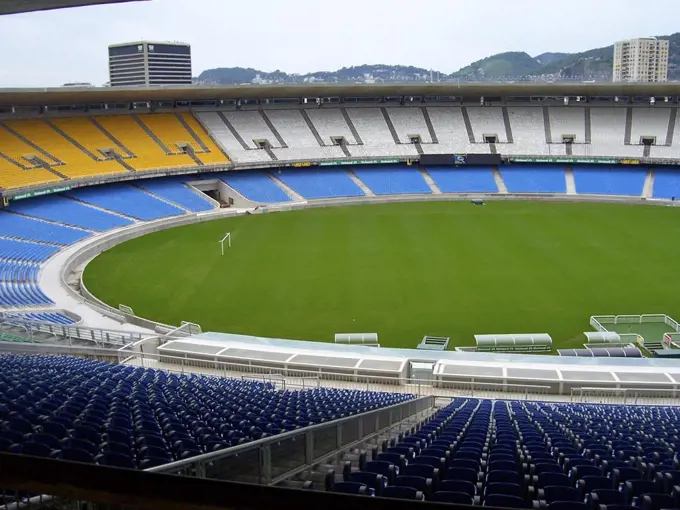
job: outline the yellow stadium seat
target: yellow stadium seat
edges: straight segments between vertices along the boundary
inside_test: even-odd
[[[137,170],[144,170],[190,166],[196,166],[195,162],[187,154],[166,154],[161,148],[130,115],[117,115],[96,117],[97,121],[114,137],[137,157],[125,161]],[[189,142],[189,136],[187,132],[186,140],[178,140]]]
[[[29,169],[24,169],[10,162],[3,158],[0,158],[0,188],[7,189],[57,182],[62,180],[59,176],[41,167],[35,167],[35,164],[23,158],[24,155],[32,154],[37,156],[41,156],[35,149],[10,133],[0,126],[0,151],[1,153]]]
[[[209,150],[209,152],[202,152],[195,155],[205,164],[228,164],[230,161],[209,135],[203,127],[191,113],[185,112],[180,114],[189,127],[193,130],[203,143]]]
[[[72,178],[84,177],[112,173],[122,173],[127,171],[124,167],[114,160],[95,160],[84,152],[53,128],[45,120],[28,120],[6,121],[7,125],[55,158],[64,164],[56,164],[52,165],[52,161],[48,161],[52,167],[60,173]]]

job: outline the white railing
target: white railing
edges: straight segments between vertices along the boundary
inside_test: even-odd
[[[572,388],[570,402],[577,403],[602,404],[657,405],[680,406],[680,389],[628,388],[584,387],[578,388]]]

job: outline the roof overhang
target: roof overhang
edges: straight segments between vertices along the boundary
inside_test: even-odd
[[[186,101],[285,98],[421,96],[425,95],[465,97],[500,97],[593,96],[680,96],[680,83],[673,82],[648,84],[629,83],[466,83],[446,82],[429,84],[422,83],[384,84],[310,84],[207,86],[138,87],[74,88],[0,89],[0,105],[12,105],[16,106],[121,103],[141,101]]]
[[[57,9],[72,7],[80,7],[82,6],[135,1],[148,1],[146,0],[0,0],[0,15],[14,14],[28,12]]]

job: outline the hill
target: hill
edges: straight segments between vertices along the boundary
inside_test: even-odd
[[[527,53],[519,51],[499,53],[474,62],[450,74],[413,66],[373,64],[345,67],[335,71],[317,71],[305,74],[289,74],[279,70],[267,72],[254,69],[237,67],[209,69],[200,74],[197,79],[200,83],[215,84],[275,83],[309,83],[317,81],[331,83],[366,83],[381,82],[436,81],[456,80],[467,81],[583,81],[587,80],[610,81],[613,61],[613,45],[577,53],[549,52],[533,57]],[[680,32],[657,38],[670,40],[669,63],[669,80],[680,80]]]

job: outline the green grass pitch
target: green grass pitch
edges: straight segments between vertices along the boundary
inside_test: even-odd
[[[377,332],[382,346],[414,347],[424,335],[450,336],[452,346],[474,345],[474,333],[551,333],[557,347],[581,347],[590,315],[657,313],[680,316],[680,273],[676,270],[680,248],[680,210],[666,207],[583,203],[493,202],[478,208],[466,202],[424,202],[325,208],[229,218],[167,230],[132,240],[103,253],[88,265],[83,278],[89,290],[110,305],[127,304],[142,316],[170,324],[185,320],[199,323],[205,331],[218,331],[284,338],[331,341],[335,332]],[[218,240],[231,231],[233,246],[221,257]]]

